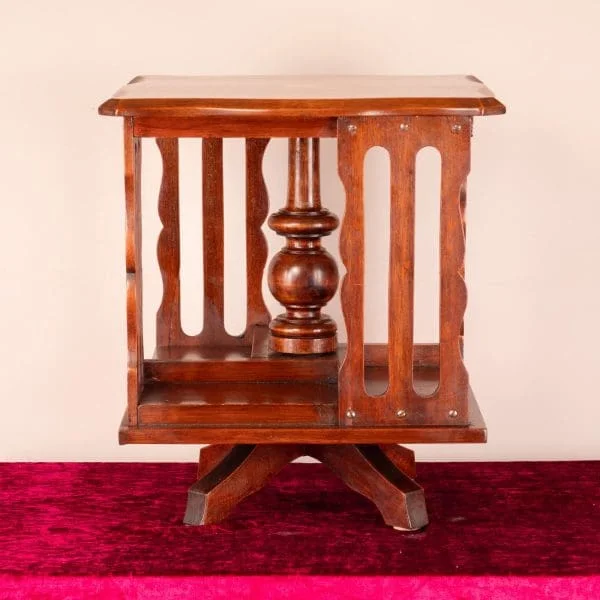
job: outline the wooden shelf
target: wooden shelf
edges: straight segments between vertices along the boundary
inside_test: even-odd
[[[137,411],[138,423],[136,428],[123,423],[120,432],[120,443],[216,443],[225,438],[234,443],[317,443],[328,440],[332,443],[347,443],[486,442],[486,429],[473,394],[469,391],[469,426],[415,426],[399,421],[397,426],[365,427],[340,424],[338,399],[337,369],[344,352],[343,346],[338,355],[318,356],[291,359],[280,355],[253,358],[249,349],[202,351],[198,349],[171,348],[157,351],[153,360],[145,361],[148,378],[141,393]],[[417,349],[413,376],[415,392],[425,397],[436,391],[440,369],[429,364],[436,351],[424,346]],[[380,365],[386,354],[384,346],[368,346],[365,374],[367,392],[374,396],[384,393],[387,385],[387,367]],[[296,365],[295,380],[279,381],[273,366],[274,362],[286,362],[285,377],[290,378],[289,364]],[[270,377],[266,382],[261,373]]]
[[[151,383],[144,387],[138,409],[138,421],[140,425],[180,424],[203,425],[226,425],[255,426],[260,423],[283,427],[293,425],[334,425],[337,421],[337,386],[310,382],[292,383],[247,383],[201,383],[191,384]]]
[[[360,444],[473,443],[485,443],[487,438],[486,427],[473,393],[469,392],[469,425],[464,427],[400,427],[354,427],[331,425],[315,426],[282,426],[258,425],[252,426],[234,425],[228,426],[205,423],[180,425],[156,424],[129,426],[125,414],[119,432],[119,440],[120,444],[145,443],[157,443],[207,444],[222,443],[224,439],[231,444],[245,443],[250,444],[285,443],[316,444]]]

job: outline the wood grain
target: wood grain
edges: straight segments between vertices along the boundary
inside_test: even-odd
[[[268,197],[262,174],[262,160],[268,140],[246,140],[247,187],[246,192],[246,236],[248,253],[247,270],[247,322],[244,332],[238,336],[228,335],[224,322],[224,260],[223,147],[221,138],[206,138],[202,143],[203,280],[204,306],[202,331],[196,335],[189,335],[182,331],[181,320],[179,178],[178,140],[174,138],[157,138],[157,144],[163,160],[163,173],[159,197],[159,214],[163,227],[159,235],[157,253],[163,284],[163,296],[157,315],[157,347],[248,347],[252,341],[253,328],[261,323],[265,325],[271,320],[262,295],[262,275],[267,257],[266,241],[261,228],[268,213]]]
[[[291,118],[312,116],[329,117],[349,116],[426,115],[459,115],[468,116],[505,113],[505,108],[482,82],[473,76],[300,76],[242,77],[138,76],[100,106],[99,113],[105,115],[148,117],[188,117],[207,116],[236,117],[277,116]]]
[[[208,137],[260,139],[281,138],[337,137],[337,119],[332,117],[305,117],[294,119],[277,117],[235,116],[228,116],[224,117],[216,116],[186,118],[157,116],[158,117],[136,117],[134,123],[135,135],[141,137],[210,138]]]
[[[328,467],[350,487],[373,502],[381,513],[386,524],[405,531],[415,531],[428,525],[428,520],[423,489],[410,477],[395,465],[377,445],[336,445],[330,444],[311,448],[310,453]]]
[[[323,444],[327,443],[338,444],[405,444],[428,443],[484,443],[487,438],[487,430],[475,398],[470,389],[468,398],[469,414],[469,426],[417,426],[341,427],[337,426],[315,427],[305,425],[290,427],[278,425],[269,426],[203,425],[194,424],[178,425],[154,425],[130,427],[125,416],[119,432],[119,440],[121,444],[135,443],[228,444],[240,443]]]
[[[127,367],[127,407],[128,423],[132,426],[137,425],[137,403],[144,384],[143,360],[144,356],[143,337],[142,306],[141,216],[141,146],[140,139],[133,136],[133,119],[127,117],[124,121],[124,154],[125,164],[124,169],[125,181],[126,221],[126,300],[127,348],[128,352]]]
[[[395,117],[373,118],[340,119],[338,134],[340,175],[346,191],[346,210],[340,237],[340,248],[346,274],[341,286],[342,307],[348,334],[348,350],[340,371],[340,420],[348,426],[394,424],[400,426],[454,424],[463,426],[468,424],[467,398],[468,378],[462,359],[462,324],[466,303],[466,289],[464,281],[464,187],[469,168],[471,119],[467,117]],[[438,148],[442,157],[440,312],[440,384],[437,391],[423,398],[413,386],[413,342],[414,216],[414,178],[416,153],[426,145]],[[364,199],[363,162],[366,151],[376,145],[386,148],[391,156],[391,236],[388,306],[389,310],[389,387],[376,397],[367,394],[364,384]]]
[[[319,140],[315,138],[308,139],[294,138],[289,140],[288,167],[288,191],[286,207],[269,217],[268,225],[279,235],[285,236],[286,244],[271,260],[268,270],[268,282],[271,293],[286,308],[286,312],[273,319],[269,325],[269,347],[272,351],[289,354],[318,354],[334,352],[337,346],[337,324],[329,317],[320,311],[336,292],[338,281],[338,270],[334,258],[321,246],[321,237],[330,234],[338,225],[337,217],[322,207],[320,192]]]

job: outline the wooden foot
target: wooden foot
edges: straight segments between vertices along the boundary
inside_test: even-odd
[[[224,446],[216,446],[220,449],[210,450],[211,446],[201,449],[201,460],[199,466],[201,477],[188,491],[188,499],[184,523],[190,525],[197,525],[215,523],[223,520],[236,505],[246,497],[262,488],[272,476],[276,474],[287,464],[302,454],[301,446],[289,445],[237,445],[232,447]],[[205,469],[210,467],[214,460],[215,464],[211,470],[204,474]]]
[[[327,466],[343,480],[349,487],[370,499],[378,508],[387,524],[404,531],[415,531],[427,525],[428,521],[423,490],[413,479],[415,472],[414,452],[396,445],[344,445],[218,445],[201,448],[197,482],[190,488],[184,523],[191,525],[209,524],[222,521],[241,500],[260,489],[288,463],[303,455],[312,456]]]
[[[335,473],[351,488],[368,498],[377,506],[387,524],[397,529],[408,531],[416,531],[426,526],[428,521],[423,488],[416,483],[405,471],[397,466],[406,463],[412,452],[405,449],[395,450],[374,445],[326,445],[309,447],[309,453],[331,469]],[[414,454],[409,469],[414,474]],[[391,455],[397,464],[390,460],[387,454]]]

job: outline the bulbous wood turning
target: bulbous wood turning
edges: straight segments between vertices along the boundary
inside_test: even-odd
[[[294,138],[289,140],[289,163],[287,207],[270,216],[268,224],[275,232],[286,237],[286,246],[272,258],[268,272],[268,282],[271,293],[286,308],[286,312],[271,321],[269,346],[272,351],[293,354],[311,354],[333,352],[337,346],[337,325],[330,317],[321,314],[321,309],[335,294],[339,279],[337,266],[334,259],[321,245],[321,237],[328,235],[338,226],[338,218],[321,206],[319,179],[319,138]]]

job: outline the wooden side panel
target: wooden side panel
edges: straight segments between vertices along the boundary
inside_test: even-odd
[[[354,420],[350,416],[357,401],[366,397],[364,378],[364,275],[365,239],[364,200],[363,194],[364,184],[364,172],[363,165],[366,149],[365,138],[370,134],[366,126],[373,124],[359,119],[338,119],[338,157],[339,175],[346,192],[346,200],[345,211],[340,230],[340,256],[347,270],[340,286],[341,305],[347,332],[347,349],[345,357],[340,368],[338,385],[339,393],[339,420],[341,424],[352,425]],[[360,130],[356,121],[361,121],[362,126]]]
[[[341,287],[342,306],[348,334],[348,351],[340,370],[340,421],[348,426],[373,425],[468,425],[468,375],[462,360],[462,324],[467,301],[464,277],[465,227],[464,221],[465,185],[469,169],[470,143],[470,117],[362,117],[340,119],[338,125],[338,151],[340,176],[346,191],[346,211],[341,232],[341,255],[347,271]],[[431,396],[422,397],[413,388],[413,294],[414,270],[415,158],[419,150],[426,146],[436,146],[442,155],[440,304],[440,386]],[[389,150],[391,163],[391,185],[389,307],[389,341],[387,363],[389,367],[389,386],[380,396],[370,396],[365,392],[364,378],[364,211],[369,209],[364,198],[363,163],[366,152],[373,146],[381,146]]]
[[[464,265],[465,253],[465,233],[466,229],[464,217],[466,198],[466,181],[470,168],[470,151],[471,119],[445,119],[450,122],[447,127],[438,127],[436,138],[442,158],[442,180],[440,226],[440,384],[438,396],[444,399],[446,412],[453,422],[466,423],[468,419],[466,397],[469,381],[462,355],[463,321],[467,300]]]
[[[268,244],[262,228],[267,218],[269,210],[269,201],[267,189],[263,174],[263,160],[269,139],[246,139],[246,224],[247,298],[247,326],[245,334],[245,340],[251,344],[252,328],[257,325],[268,325],[271,317],[263,298],[262,287],[263,272],[266,266],[268,255]]]
[[[163,160],[163,173],[159,198],[159,213],[163,228],[159,236],[157,251],[159,265],[163,281],[163,298],[157,314],[157,348],[177,346],[192,347],[224,346],[249,346],[252,342],[253,327],[258,324],[268,325],[270,317],[262,296],[262,275],[267,261],[267,244],[261,229],[268,213],[268,196],[262,173],[262,160],[268,140],[247,140],[246,155],[247,191],[246,195],[248,264],[247,269],[248,307],[246,330],[241,336],[231,336],[226,331],[224,323],[224,213],[223,190],[223,143],[221,138],[205,138],[202,143],[203,260],[204,284],[204,310],[202,331],[197,335],[190,336],[184,333],[181,326],[179,191],[179,173],[178,140],[174,138],[157,138],[157,144]]]
[[[137,425],[137,405],[143,386],[143,361],[142,286],[141,237],[141,146],[140,139],[133,136],[133,118],[124,118],[125,193],[126,207],[126,293],[128,361],[127,366],[127,416],[129,425]]]
[[[157,346],[182,345],[184,340],[184,335],[181,328],[180,297],[180,239],[179,216],[179,162],[178,139],[156,139],[162,159],[163,171],[158,203],[159,216],[163,227],[159,235],[157,247],[157,256],[163,283],[163,294],[156,318],[156,330]]]

